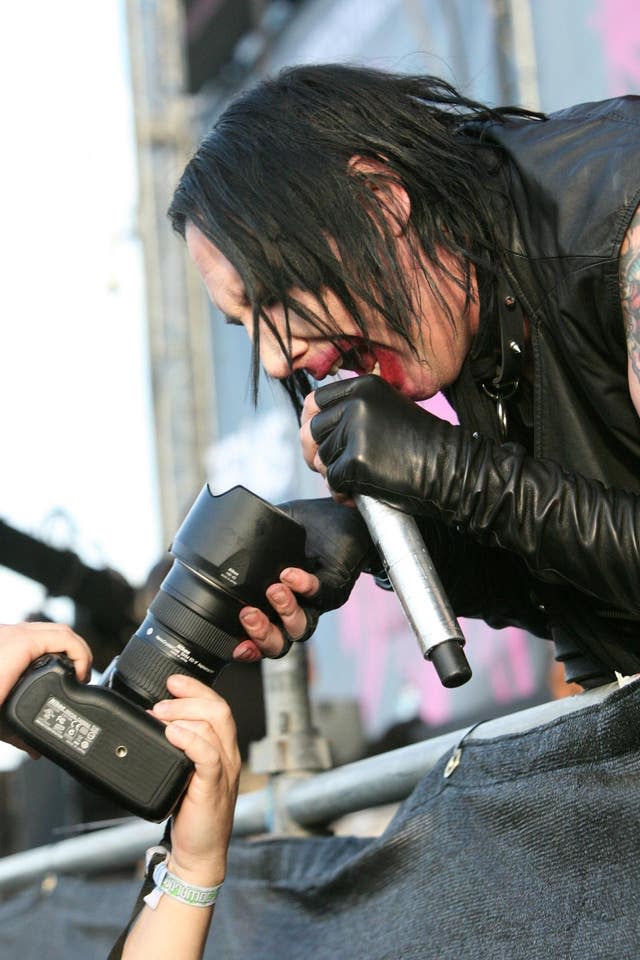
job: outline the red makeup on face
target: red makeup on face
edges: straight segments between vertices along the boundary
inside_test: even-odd
[[[425,331],[424,340],[415,353],[405,340],[378,317],[368,318],[369,340],[365,341],[360,330],[337,296],[328,290],[325,306],[307,291],[293,290],[291,296],[312,313],[324,319],[329,332],[335,330],[340,339],[333,338],[294,312],[289,312],[289,337],[286,328],[283,308],[278,304],[265,310],[277,334],[264,322],[260,327],[260,358],[267,375],[280,380],[296,370],[304,370],[318,382],[343,370],[358,375],[376,373],[405,395],[415,400],[428,399],[457,377],[469,348],[474,330],[474,315],[461,311],[454,325],[442,306],[443,298],[456,313],[456,296],[461,297],[459,288],[443,280],[441,299],[436,298],[427,284],[416,300],[421,304],[424,323],[416,329]],[[222,312],[241,324],[252,338],[253,313],[238,272],[222,253],[191,223],[186,228],[187,247],[213,302]],[[290,344],[289,357],[285,356],[280,343]]]

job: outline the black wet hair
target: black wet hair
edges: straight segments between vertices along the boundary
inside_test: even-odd
[[[398,75],[359,66],[328,64],[288,68],[244,92],[224,111],[187,165],[175,191],[168,213],[174,229],[183,236],[190,222],[218,248],[239,272],[253,310],[252,391],[256,399],[259,370],[259,322],[272,325],[264,308],[279,302],[285,308],[285,335],[279,345],[290,356],[289,310],[294,310],[329,339],[340,339],[329,318],[309,313],[290,293],[296,287],[312,293],[324,305],[327,290],[337,296],[367,338],[367,324],[362,307],[378,312],[417,354],[423,332],[418,326],[410,279],[397,261],[393,236],[393,208],[385,204],[385,181],[401,181],[412,205],[406,237],[465,291],[465,309],[472,298],[470,264],[485,275],[490,274],[499,256],[499,240],[493,225],[501,180],[494,175],[500,161],[495,149],[483,144],[481,121],[507,122],[511,116],[541,117],[516,107],[492,108],[464,96],[448,83],[432,76]],[[297,410],[310,385],[306,374],[298,371],[283,382]],[[447,270],[439,256],[439,249],[453,256],[460,269]],[[430,275],[415,256],[416,269],[421,269],[435,296],[442,298]],[[364,162],[358,167],[350,163],[355,156]]]

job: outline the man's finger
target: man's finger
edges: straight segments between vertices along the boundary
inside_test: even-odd
[[[252,607],[245,607],[240,613],[240,621],[249,639],[254,641],[263,656],[276,657],[283,651],[285,641],[281,630],[259,609]]]
[[[296,594],[300,596],[310,598],[316,595],[320,588],[320,581],[316,575],[300,568],[292,567],[284,569],[280,575],[280,581]]]
[[[318,445],[312,435],[311,428],[312,418],[309,418],[301,427],[299,431],[299,439],[304,459],[307,464],[311,469],[315,469],[314,464],[314,459],[317,453]]]
[[[283,583],[270,586],[266,592],[267,598],[280,618],[287,633],[291,639],[296,640],[303,636],[307,627],[307,619],[305,611],[299,606],[295,594]]]
[[[301,414],[301,426],[304,426],[311,418],[317,414],[320,410],[315,400],[315,390],[305,397]]]

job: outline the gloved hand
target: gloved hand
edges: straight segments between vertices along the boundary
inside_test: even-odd
[[[342,494],[364,493],[388,502],[414,515],[428,512],[426,481],[431,459],[439,456],[438,444],[431,442],[431,437],[443,423],[397,391],[379,376],[369,375],[335,382],[315,390],[314,399],[321,412],[314,416],[310,424],[310,432],[317,445],[321,464],[315,464],[323,473],[322,464],[326,469],[326,478],[332,491]]]
[[[382,564],[372,542],[365,523],[356,509],[339,504],[330,498],[293,500],[277,506],[305,527],[306,533],[305,554],[310,558],[312,571],[320,580],[320,590],[312,597],[304,598],[302,606],[307,616],[307,630],[299,640],[307,640],[314,631],[321,613],[341,607],[346,602],[359,575],[366,570],[377,572]]]
[[[564,471],[557,462],[530,457],[520,445],[497,443],[435,418],[374,375],[339,381],[320,388],[305,403],[315,403],[320,410],[303,429],[306,459],[325,474],[332,489],[347,496],[360,491],[386,501],[415,515],[436,515],[472,536],[478,543],[506,548],[522,558],[533,575],[550,583],[568,584],[618,608],[640,615],[640,496],[604,487],[600,482]]]
[[[252,607],[243,608],[239,615],[247,637],[234,649],[234,659],[255,660],[261,656],[276,657],[284,655],[290,647],[292,640],[301,641],[308,639],[314,631],[321,613],[337,608],[345,603],[360,573],[372,565],[375,571],[382,566],[368,533],[365,523],[354,508],[341,505],[329,498],[290,501],[278,507],[306,528],[306,555],[309,559],[308,571],[292,568],[281,573],[280,582],[269,587],[265,595],[279,618],[280,626],[269,619],[263,611]]]
[[[496,628],[514,624],[541,636],[549,636],[545,619],[530,599],[531,579],[521,560],[504,550],[483,546],[434,517],[418,517],[418,526],[456,615],[482,619]],[[312,561],[311,568],[321,581],[320,591],[312,597],[298,599],[307,617],[307,632],[299,640],[305,640],[312,634],[321,613],[340,607],[346,602],[360,573],[365,572],[383,578],[383,563],[374,547],[364,521],[356,509],[339,504],[329,498],[281,503],[280,508],[304,525],[307,531],[306,552]]]

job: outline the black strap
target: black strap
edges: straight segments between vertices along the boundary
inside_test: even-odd
[[[167,851],[171,850],[170,829],[170,821],[168,819],[160,845],[165,850],[154,853],[146,870],[142,886],[139,892],[128,922],[108,955],[107,960],[121,960],[122,952],[128,935],[144,906],[144,898],[154,889],[153,873],[157,864],[163,861]]]
[[[524,356],[524,315],[522,307],[506,277],[501,274],[496,280],[496,287],[486,289],[482,299],[484,303],[480,319],[480,327],[472,349],[463,366],[457,381],[445,390],[445,395],[457,412],[460,423],[470,429],[501,442],[506,439],[506,414],[504,402],[518,390]]]
[[[499,423],[501,441],[506,440],[508,435],[508,423],[506,401],[514,395],[519,388],[524,352],[524,316],[520,304],[503,280],[500,280],[497,293],[497,308],[500,345],[497,366],[495,374],[490,382],[486,379],[481,382],[482,390],[496,405],[496,411]]]
[[[444,390],[445,396],[456,412],[460,423],[464,428],[500,442],[502,438],[500,434],[496,411],[495,402],[485,393],[481,390],[480,386],[473,376],[471,358],[467,357],[456,381]]]
[[[506,284],[501,283],[498,292],[497,301],[500,343],[500,357],[495,374],[490,383],[484,382],[483,389],[492,399],[504,400],[515,393],[520,380],[524,355],[524,316],[521,306]]]

